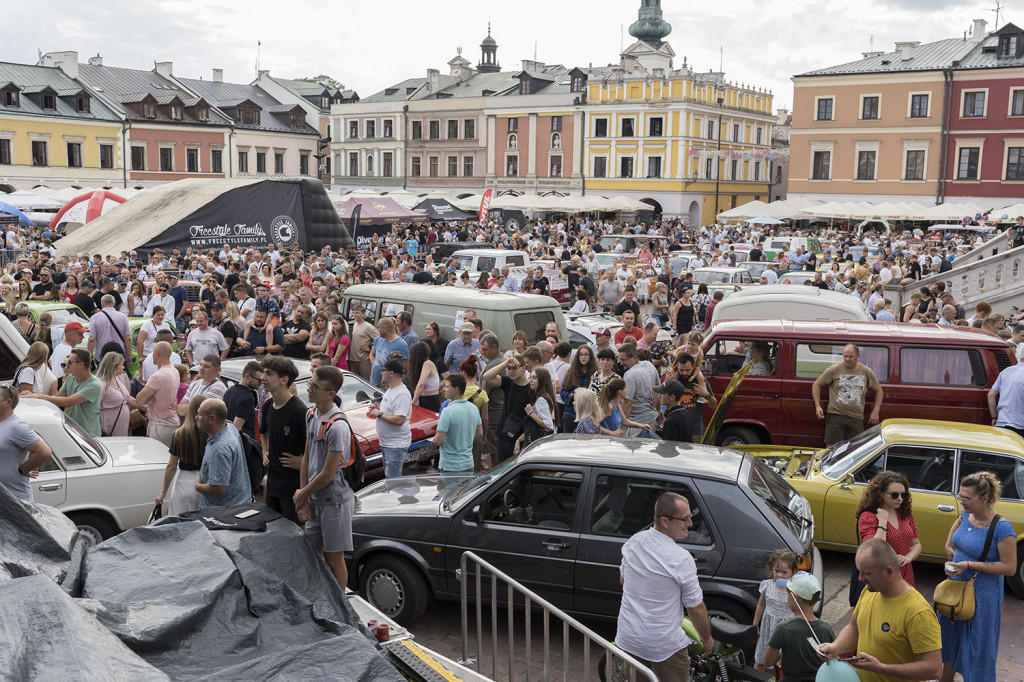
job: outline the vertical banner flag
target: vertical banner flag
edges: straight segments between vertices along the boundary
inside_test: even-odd
[[[482,196],[478,222],[483,225],[486,221],[493,193],[493,189],[487,189]]]
[[[357,204],[354,208],[352,212],[350,226],[350,234],[354,237],[355,233],[360,221],[362,204]]]

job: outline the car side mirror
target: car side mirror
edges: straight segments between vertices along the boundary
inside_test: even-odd
[[[842,478],[839,483],[839,487],[842,489],[847,490],[851,489],[853,484],[855,481],[854,477],[852,473],[846,473]]]
[[[474,505],[466,515],[466,521],[474,523],[480,523],[480,505]]]
[[[376,392],[375,391],[373,398],[373,402],[379,402],[381,401],[383,396],[382,393]]]

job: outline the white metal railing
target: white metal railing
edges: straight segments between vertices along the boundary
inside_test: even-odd
[[[534,607],[541,610],[543,637],[543,670],[540,680],[550,680],[550,654],[551,616],[557,618],[562,623],[563,680],[567,682],[571,679],[592,680],[591,643],[605,651],[602,661],[607,666],[613,656],[619,667],[619,674],[625,673],[629,682],[634,682],[638,675],[652,682],[658,682],[656,675],[638,660],[528,589],[506,574],[470,551],[465,551],[461,557],[459,576],[461,587],[462,651],[460,664],[479,667],[484,637],[482,588],[484,571],[489,572],[490,604],[491,679],[498,679],[498,582],[503,583],[506,588],[508,680],[515,679],[512,667],[515,656],[514,630],[515,596],[522,596],[525,619],[524,647],[525,651],[525,679],[529,682],[533,651],[532,624]],[[570,659],[569,645],[572,630],[583,636],[583,668],[579,677],[570,678],[568,663]],[[475,658],[469,655],[469,592],[470,574],[467,569],[472,562],[475,591],[476,641]]]
[[[953,294],[954,299],[970,313],[975,304],[983,300],[989,302],[998,312],[1009,313],[1011,305],[1019,303],[1024,294],[1024,247],[1005,249],[1006,236],[1002,235],[998,240],[992,240],[980,248],[955,261],[952,270],[922,278],[919,282],[905,285],[888,284],[885,288],[886,296],[893,300],[893,309],[897,310],[909,303],[911,294],[923,287],[942,280],[946,283],[946,290]]]

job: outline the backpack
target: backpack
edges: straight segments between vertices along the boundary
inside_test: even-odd
[[[244,457],[249,477],[251,491],[254,496],[262,484],[263,479],[266,473],[266,469],[263,462],[263,453],[261,445],[255,438],[244,431],[239,430],[239,434],[241,438]]]
[[[319,431],[313,441],[323,441],[332,425],[340,420],[345,422],[349,427],[351,440],[350,445],[351,456],[348,463],[343,463],[343,475],[350,488],[355,491],[363,482],[366,465],[366,458],[359,444],[351,425],[343,412],[337,412],[321,422]],[[310,407],[306,418],[307,424],[315,415],[316,407]]]
[[[947,258],[943,257],[940,261],[939,268],[939,272],[946,272],[952,269],[952,264]]]

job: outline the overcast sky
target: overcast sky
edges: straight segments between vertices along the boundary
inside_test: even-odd
[[[428,67],[443,70],[458,48],[476,65],[489,20],[503,70],[515,69],[524,58],[570,66],[602,65],[617,62],[620,47],[629,45],[628,25],[636,20],[640,0],[626,2],[606,0],[479,2],[379,0],[369,2],[293,0],[250,0],[231,9],[208,0],[143,0],[131,3],[120,0],[48,0],[44,3],[8,1],[4,16],[5,36],[0,46],[0,60],[35,64],[38,51],[77,50],[82,62],[99,52],[106,65],[150,69],[155,61],[173,61],[176,76],[209,78],[212,68],[224,68],[226,82],[250,82],[256,73],[257,40],[261,41],[260,66],[278,77],[298,77],[327,73],[365,97],[405,78],[424,76]],[[775,107],[788,107],[792,100],[791,75],[858,59],[873,43],[875,49],[892,51],[896,40],[930,41],[962,35],[974,18],[986,18],[992,31],[995,13],[981,9],[995,2],[950,0],[730,0],[711,3],[662,0],[663,13],[673,28],[669,40],[681,65],[684,56],[696,70],[719,69],[719,48],[724,48],[723,66],[728,80],[762,86],[775,92]],[[1002,24],[1016,17],[1003,15]]]

